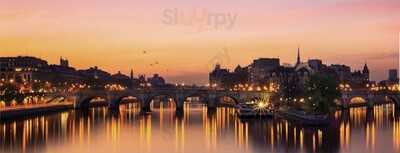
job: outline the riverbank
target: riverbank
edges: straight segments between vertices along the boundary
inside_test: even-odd
[[[1,108],[0,111],[0,120],[14,119],[15,118],[33,115],[37,115],[54,112],[64,111],[73,108],[73,104],[71,103],[61,103],[59,104],[44,104],[40,105],[20,106],[15,107]]]
[[[48,113],[65,111],[70,109],[74,109],[74,106],[72,102],[67,102],[67,103],[47,104],[41,104],[29,105],[25,106],[25,105],[10,107],[0,108],[0,121],[28,116],[35,115],[47,114]],[[101,107],[109,105],[107,104],[109,103],[102,101],[98,101],[100,102],[95,102],[91,103],[89,107]]]

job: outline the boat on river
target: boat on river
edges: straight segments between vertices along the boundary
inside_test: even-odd
[[[284,117],[290,120],[293,120],[298,122],[302,124],[316,126],[327,125],[331,124],[330,123],[329,115],[325,114],[309,114],[304,111],[300,110],[292,109],[289,109],[285,110],[279,110],[279,115]]]
[[[268,107],[266,104],[262,103],[249,102],[247,103],[238,104],[236,107],[236,111],[239,117],[272,117],[274,113],[271,107]]]
[[[239,117],[253,117],[257,116],[257,111],[253,108],[255,108],[255,105],[256,104],[248,102],[250,103],[245,103],[237,104],[236,107],[236,113],[237,113]]]

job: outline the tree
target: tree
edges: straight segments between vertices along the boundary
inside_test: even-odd
[[[0,87],[0,93],[2,93],[1,97],[0,95],[1,100],[5,102],[8,107],[14,99],[15,101],[15,98],[19,96],[18,89],[18,88],[15,84],[11,83],[6,83],[1,86]]]
[[[305,87],[306,103],[306,109],[308,112],[320,114],[325,114],[330,112],[330,107],[331,109],[335,105],[334,100],[340,97],[341,93],[338,88],[339,82],[336,78],[330,75],[314,74],[309,79],[306,83]]]

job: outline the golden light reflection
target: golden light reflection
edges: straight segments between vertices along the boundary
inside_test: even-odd
[[[300,148],[301,152],[304,152],[304,130],[302,129],[300,129]]]
[[[241,122],[238,118],[235,123],[235,135],[236,143],[240,149],[241,148],[245,150],[243,151],[247,151],[248,150],[249,136],[249,126],[248,122]]]
[[[185,142],[185,124],[183,119],[183,121],[181,120],[175,120],[175,149],[179,151],[177,152],[184,152]]]
[[[271,143],[271,151],[273,152],[275,149],[274,144],[275,146],[275,134],[273,126],[270,126],[270,134],[271,132],[270,136],[271,140],[270,139]]]
[[[366,147],[374,152],[375,146],[375,136],[376,138],[375,131],[375,124],[371,123],[368,123],[366,127]]]
[[[58,114],[11,122],[0,123],[0,141],[7,141],[11,144],[1,144],[0,153],[9,145],[14,147],[17,152],[34,152],[37,147],[49,145],[54,143],[61,146],[65,144],[82,147],[105,143],[111,147],[121,147],[120,145],[126,143],[126,138],[125,134],[129,134],[129,143],[142,152],[160,152],[154,145],[160,145],[160,148],[171,148],[175,152],[187,152],[194,144],[201,147],[199,151],[208,152],[225,152],[221,148],[228,147],[243,152],[251,152],[259,147],[266,151],[275,152],[280,151],[283,147],[295,152],[322,152],[327,146],[337,149],[339,153],[349,152],[353,150],[360,151],[355,146],[362,145],[361,150],[376,152],[381,149],[383,144],[394,144],[383,147],[389,152],[400,152],[400,126],[399,117],[393,104],[377,106],[372,109],[359,108],[349,109],[348,118],[343,116],[348,112],[341,112],[335,113],[335,122],[332,127],[320,128],[311,128],[295,124],[289,121],[276,119],[250,120],[241,120],[234,115],[235,110],[231,108],[219,108],[214,111],[208,110],[206,106],[198,107],[185,106],[186,111],[192,111],[182,117],[177,117],[174,109],[166,109],[161,105],[160,110],[147,115],[139,115],[139,107],[125,107],[117,114],[110,113],[108,109],[99,108],[83,113],[79,111],[62,112]],[[170,134],[172,142],[164,142],[163,132]],[[161,139],[163,144],[157,144]],[[131,112],[138,112],[131,116]],[[153,122],[157,124],[153,126]]]
[[[215,115],[211,115],[213,116],[207,116],[206,122],[204,130],[205,130],[205,138],[207,150],[211,151],[216,149],[217,139],[217,133],[218,135],[217,126],[217,120]]]
[[[350,124],[347,122],[342,122],[340,125],[340,131],[339,129],[340,137],[340,148],[345,151],[348,149],[350,142],[350,137],[351,133],[350,128]]]
[[[141,118],[139,122],[139,140],[140,146],[144,146],[147,151],[150,151],[152,146],[151,147],[152,129],[152,116],[150,115],[146,115]],[[144,145],[143,143],[144,141]]]
[[[317,138],[318,142],[318,147],[321,147],[322,145],[323,136],[323,132],[320,130],[317,131],[318,135],[318,140]]]
[[[392,134],[393,140],[393,145],[396,151],[399,152],[400,152],[400,120],[398,119],[397,118],[395,123],[393,123],[393,136]]]

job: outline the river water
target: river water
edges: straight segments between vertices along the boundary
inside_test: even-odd
[[[376,106],[370,110],[363,108],[352,108],[347,111],[337,111],[331,125],[327,127],[307,127],[281,119],[263,119],[241,120],[236,117],[233,108],[220,108],[209,112],[205,106],[186,104],[184,114],[176,114],[173,108],[154,108],[152,114],[142,116],[139,112],[139,106],[135,104],[127,104],[120,107],[120,111],[109,111],[106,107],[94,108],[84,111],[72,110],[58,113],[0,122],[0,153],[9,153],[109,153],[203,153],[207,152],[224,153],[263,153],[267,152],[288,153],[311,153],[315,152],[340,153],[400,153],[400,116],[399,110],[394,109],[394,105],[390,104]]]

